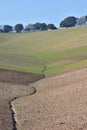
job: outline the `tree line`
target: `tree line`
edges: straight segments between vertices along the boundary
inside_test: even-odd
[[[14,27],[10,25],[5,25],[2,27],[1,25],[0,30],[0,32],[5,33],[3,32],[7,33],[10,32],[14,32],[14,31],[18,33],[23,32],[33,32],[38,31],[53,30],[58,29],[54,24],[50,24],[42,23],[39,22],[34,24],[29,24],[24,27],[23,24],[20,23],[15,25]],[[60,22],[60,28],[64,28],[76,26],[79,26],[87,24],[87,15],[85,16],[83,16],[79,18],[73,16],[69,16],[65,18],[65,19]]]
[[[20,23],[15,25],[14,27],[9,25],[3,25],[5,26],[1,27],[0,32],[4,33],[5,32],[6,33],[15,31],[15,32],[19,33],[23,31],[24,32],[31,32],[35,31],[33,32],[38,31],[52,30],[57,29],[57,27],[53,24],[39,23],[40,22],[33,24],[28,24],[28,25],[24,27],[23,24]]]
[[[76,26],[86,25],[87,23],[87,16],[83,16],[79,18],[77,18],[73,16],[70,16],[66,18],[60,22],[60,27],[62,28],[66,27],[64,28]]]

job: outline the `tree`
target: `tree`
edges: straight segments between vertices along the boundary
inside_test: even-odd
[[[47,66],[48,65],[44,65],[42,69],[42,75],[44,75],[45,70],[46,72]]]
[[[3,32],[7,32],[8,34],[8,32],[12,31],[12,26],[8,25],[4,25]]]
[[[35,28],[34,24],[28,24],[25,28],[26,31],[30,32],[31,31],[35,31],[36,30],[36,26]]]
[[[41,30],[41,23],[37,22],[39,23],[35,23],[34,25],[36,29],[37,30]]]
[[[42,31],[47,30],[47,24],[45,23],[38,23],[40,22],[33,24],[28,24],[25,28],[26,31]]]
[[[85,17],[86,23],[87,21],[87,14]]]
[[[42,31],[47,30],[47,26],[46,23],[41,23],[41,29]]]
[[[49,24],[47,25],[47,29],[48,29],[52,30],[57,29],[54,24]]]
[[[73,16],[70,16],[66,18],[62,21],[61,20],[60,27],[71,27],[76,25],[76,22],[77,18]]]
[[[78,18],[76,22],[77,27],[79,25],[82,26],[80,25],[85,25],[87,21],[87,16],[83,16],[79,18]]]
[[[22,24],[16,24],[14,28],[18,34],[19,33],[24,29],[22,28],[24,28]]]

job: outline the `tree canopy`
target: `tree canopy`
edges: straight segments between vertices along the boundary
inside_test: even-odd
[[[47,29],[53,30],[58,28],[53,24],[48,24],[47,27]]]
[[[8,25],[4,25],[3,32],[8,32],[12,31],[12,26]]]
[[[73,16],[70,16],[66,18],[62,21],[61,20],[60,27],[71,27],[76,25],[76,22],[77,18]]]
[[[23,32],[21,31],[26,32],[31,32],[35,31],[33,32],[40,31],[51,30],[58,29],[53,23],[49,23],[49,24],[37,22],[38,23],[30,24],[29,24],[24,27],[23,24],[19,23],[14,26],[15,27],[8,25],[0,25],[0,32],[2,33],[6,33],[11,32],[14,31],[12,32],[16,31],[18,33]],[[76,26],[87,25],[87,15],[86,15],[84,16],[83,16],[79,18],[73,16],[69,16],[65,18],[65,19],[60,22],[60,28],[64,28]]]
[[[83,16],[79,18],[78,18],[76,22],[77,25],[85,25],[87,21],[87,16]]]
[[[14,27],[17,33],[20,33],[23,29],[24,28],[22,24],[16,24],[15,27]]]

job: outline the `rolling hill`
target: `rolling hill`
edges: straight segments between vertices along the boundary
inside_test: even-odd
[[[75,27],[64,29],[62,29],[51,31],[36,32],[30,33],[1,33],[0,36],[0,68],[16,70],[20,71],[33,72],[37,73],[41,73],[44,65],[48,66],[45,72],[46,74],[50,74],[60,72],[69,70],[74,69],[80,67],[86,66],[87,64],[87,26],[83,26],[81,27]]]

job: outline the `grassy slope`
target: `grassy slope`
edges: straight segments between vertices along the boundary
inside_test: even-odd
[[[0,68],[7,68],[11,69],[18,70],[33,72],[41,73],[41,72],[43,65],[47,65],[46,75],[47,74],[48,74],[62,71],[80,67],[81,66],[85,66],[87,63],[87,27],[85,26],[83,27],[78,27],[66,29],[59,30],[53,31],[48,31],[33,33],[7,34],[0,34]]]

